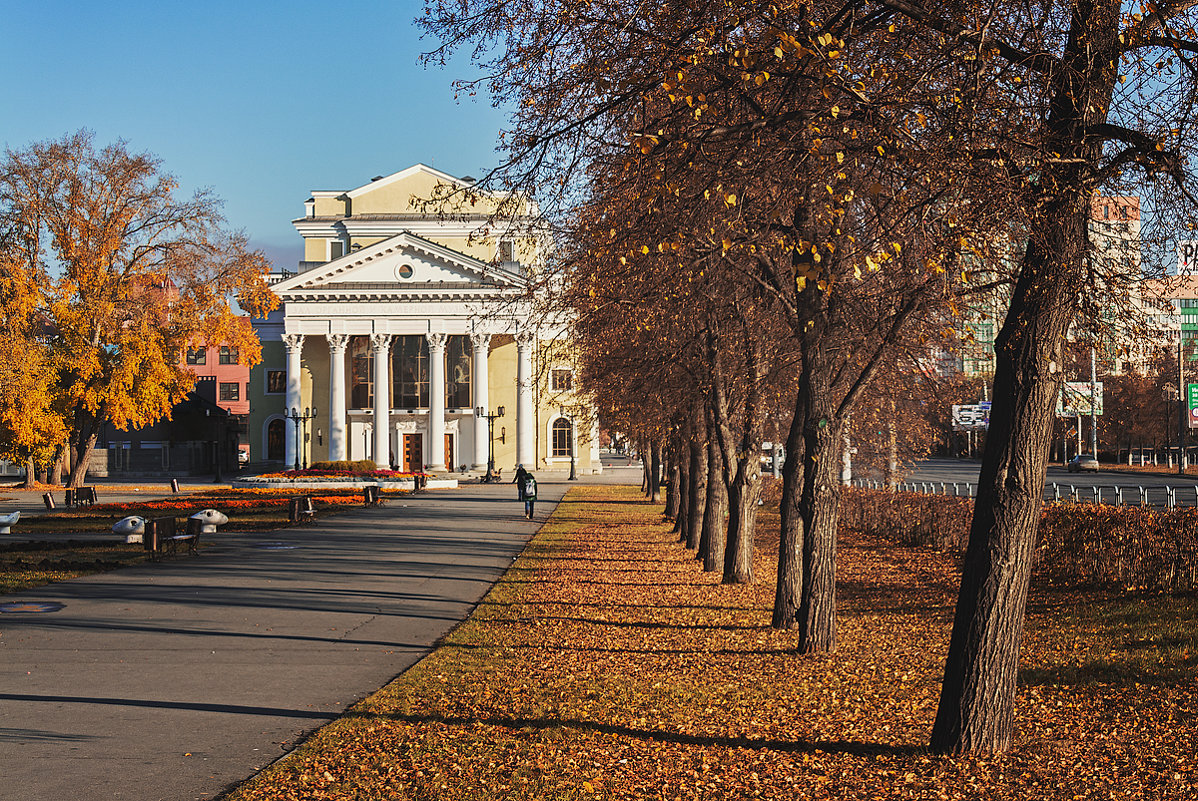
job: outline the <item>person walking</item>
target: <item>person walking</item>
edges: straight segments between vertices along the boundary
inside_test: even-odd
[[[519,464],[513,479],[512,483],[517,486],[518,496],[518,500],[525,500],[524,494],[525,478],[529,475],[525,470],[523,464]]]
[[[535,502],[537,497],[537,484],[534,476],[530,473],[526,473],[522,483],[522,494],[525,505],[525,513],[526,519],[533,519]]]

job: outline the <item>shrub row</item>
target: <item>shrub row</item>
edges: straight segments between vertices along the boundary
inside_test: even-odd
[[[318,470],[340,471],[354,473],[366,473],[373,472],[378,468],[373,460],[366,459],[364,460],[350,461],[346,460],[328,461],[318,461],[313,463],[309,469]]]
[[[1125,590],[1187,592],[1198,589],[1198,510],[1181,508],[1168,510],[1145,507],[1122,507],[1064,502],[1045,505],[1040,523],[1036,575],[1055,584],[1116,586]],[[847,487],[843,489],[840,524],[865,533],[905,544],[956,550],[965,549],[974,502],[967,498],[890,492]]]

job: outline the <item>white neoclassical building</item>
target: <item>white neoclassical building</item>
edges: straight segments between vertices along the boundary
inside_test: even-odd
[[[518,463],[539,471],[568,469],[572,456],[580,473],[600,470],[593,417],[577,404],[567,344],[538,330],[525,302],[529,276],[537,272],[545,241],[533,226],[533,215],[495,232],[488,221],[497,201],[494,195],[459,196],[432,209],[426,202],[449,189],[469,190],[472,184],[421,164],[349,190],[314,191],[295,227],[305,240],[305,258],[297,273],[277,275],[273,288],[283,302],[278,310],[256,326],[263,341],[263,361],[251,376],[251,410],[247,433],[253,461],[309,464],[321,460],[370,459],[411,471],[484,470],[493,454],[496,467],[508,473]]]

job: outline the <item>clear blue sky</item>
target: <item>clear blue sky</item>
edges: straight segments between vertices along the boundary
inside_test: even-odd
[[[287,268],[301,257],[302,243],[289,221],[303,214],[303,203],[311,189],[348,189],[421,161],[453,174],[478,176],[496,162],[495,143],[505,117],[484,98],[455,101],[451,80],[472,74],[464,59],[444,68],[420,67],[418,55],[432,47],[412,24],[422,5],[420,0],[332,3],[303,0],[188,3],[162,2],[78,2],[0,0],[0,144],[14,149],[86,128],[94,130],[100,146],[123,137],[133,150],[154,152],[189,191],[208,186],[225,201],[224,212],[232,227],[245,229],[254,243]]]

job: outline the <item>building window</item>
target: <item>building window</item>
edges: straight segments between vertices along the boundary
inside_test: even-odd
[[[498,260],[502,263],[515,261],[514,248],[514,242],[510,240],[501,240],[498,244]]]
[[[554,422],[552,430],[552,457],[570,457],[573,451],[572,432],[571,422],[565,418],[560,418]]]
[[[557,392],[565,392],[572,390],[572,371],[568,369],[553,369],[551,372],[551,390]]]
[[[450,335],[447,340],[446,353],[446,408],[467,409],[471,408],[471,358],[472,352],[468,337],[464,335]]]
[[[332,240],[329,244],[329,256],[330,260],[338,259],[344,255],[344,243],[339,240]]]
[[[267,459],[271,461],[282,461],[284,458],[285,442],[284,444],[285,422],[283,419],[274,419],[268,424],[267,431]]]
[[[369,409],[373,407],[373,383],[374,379],[373,358],[368,337],[356,336],[351,338],[351,342],[349,350],[349,358],[351,374],[351,408],[358,409]]]
[[[191,365],[206,365],[206,348],[200,347],[198,348],[188,348],[186,355],[186,364]]]
[[[240,384],[235,382],[221,382],[219,385],[219,394],[218,396],[220,401],[240,401]]]
[[[266,394],[284,394],[286,391],[286,371],[282,370],[266,370]]]
[[[233,365],[238,363],[238,358],[239,354],[237,349],[229,346],[221,345],[219,352],[219,364],[224,365]]]
[[[429,404],[429,352],[426,338],[422,335],[404,335],[396,338],[396,342],[392,349],[392,391],[393,403],[396,408],[406,409],[427,408]]]

